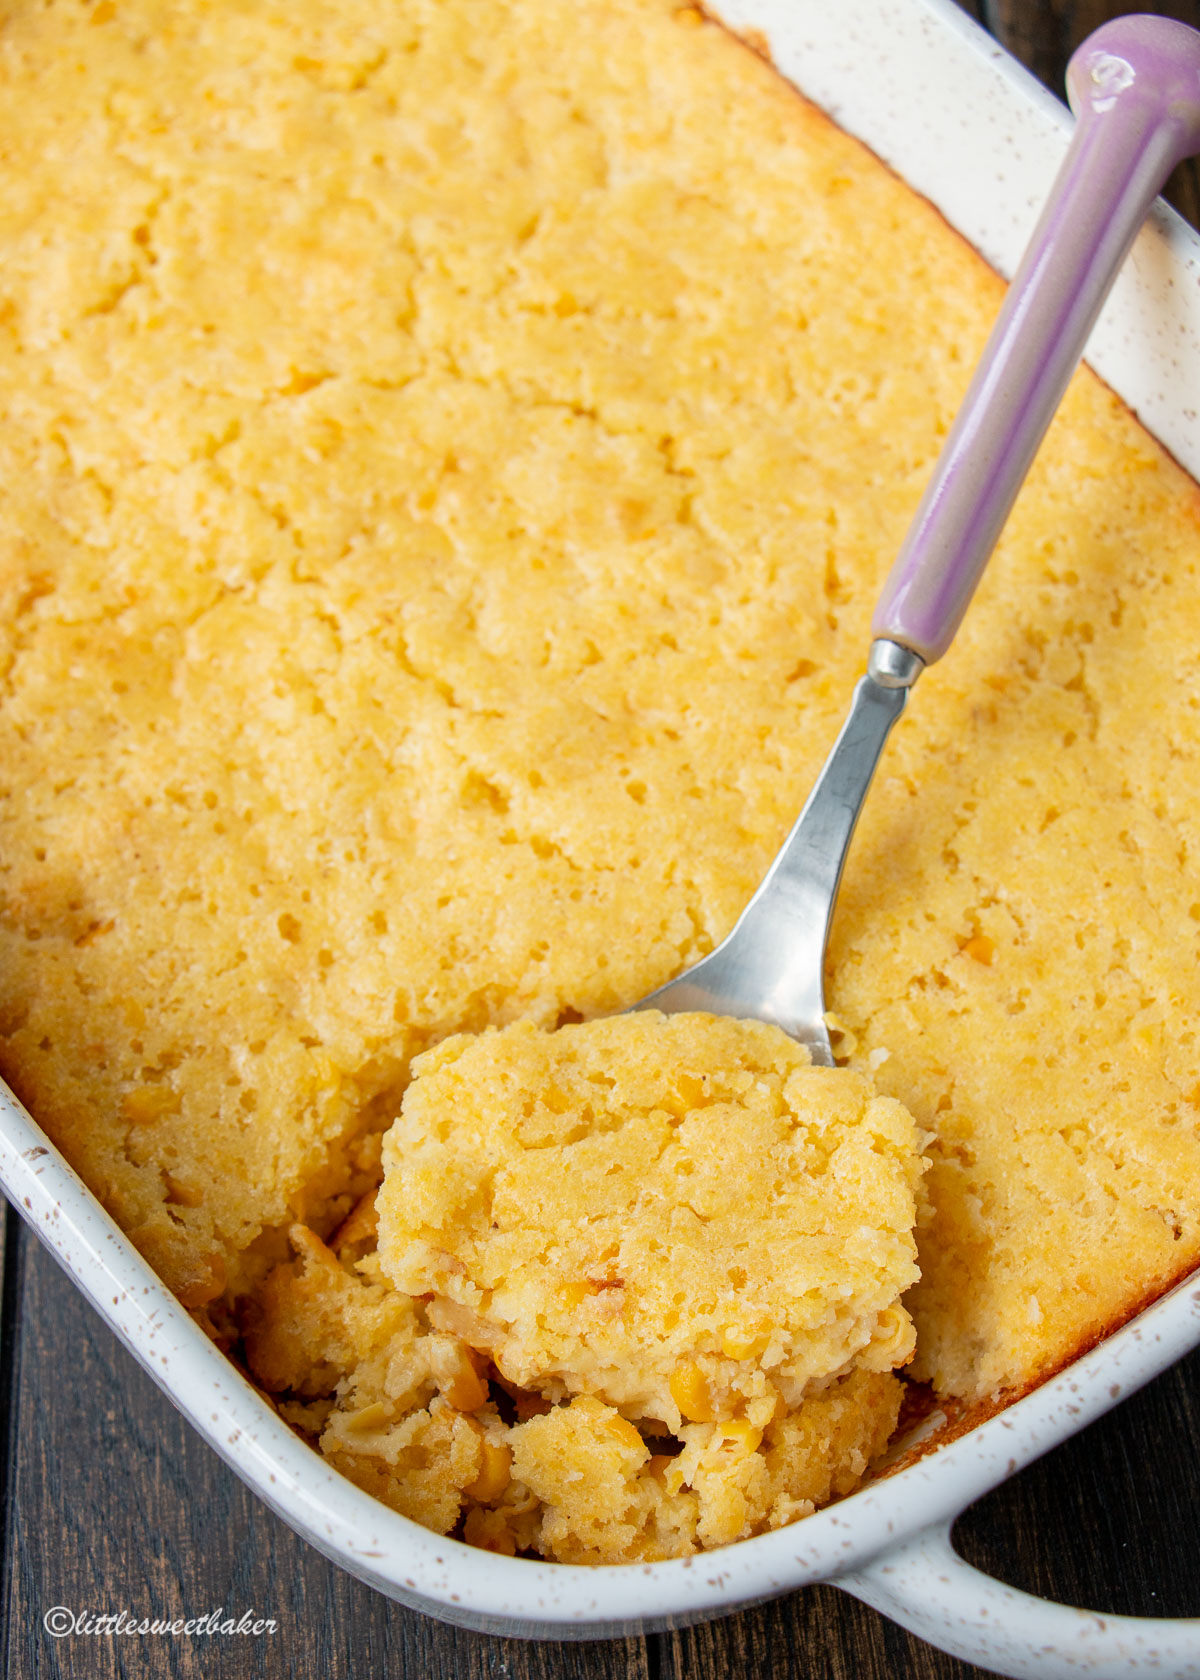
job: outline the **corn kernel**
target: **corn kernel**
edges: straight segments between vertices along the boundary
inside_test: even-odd
[[[606,1427],[610,1435],[616,1438],[622,1446],[645,1453],[645,1443],[635,1426],[622,1417],[618,1416],[607,1421]]]
[[[714,1422],[716,1417],[707,1378],[697,1365],[689,1363],[679,1367],[671,1377],[669,1383],[670,1393],[682,1416],[689,1421],[702,1422]]]
[[[824,1017],[825,1023],[830,1034],[835,1056],[838,1060],[847,1059],[855,1053],[858,1043],[857,1035],[831,1011],[826,1011]]]
[[[719,1447],[730,1445],[741,1455],[747,1455],[756,1451],[762,1439],[762,1431],[744,1419],[733,1419],[720,1422],[717,1426],[715,1444]]]
[[[684,1471],[677,1456],[659,1454],[651,1457],[645,1467],[647,1471],[663,1488],[666,1494],[672,1497],[680,1492],[684,1484]]]
[[[487,1402],[488,1388],[477,1367],[477,1356],[462,1342],[450,1336],[439,1336],[433,1340],[430,1362],[431,1372],[441,1394],[454,1409],[466,1413],[474,1412]]]
[[[122,1096],[120,1108],[121,1118],[128,1124],[144,1124],[156,1121],[168,1114],[179,1113],[181,1106],[181,1096],[171,1088],[160,1085],[138,1086]]]
[[[879,1315],[875,1340],[881,1342],[893,1343],[907,1337],[910,1331],[910,1317],[906,1310],[897,1304],[883,1310]]]
[[[729,1327],[722,1333],[722,1351],[725,1357],[735,1360],[741,1360],[749,1357],[755,1352],[759,1339],[743,1327]]]
[[[704,1105],[707,1093],[705,1078],[682,1072],[674,1080],[673,1100],[666,1105],[681,1117]]]
[[[481,1468],[475,1480],[465,1490],[468,1495],[481,1503],[493,1502],[506,1490],[511,1480],[511,1452],[507,1445],[485,1436],[481,1442]]]
[[[382,1402],[373,1402],[346,1416],[345,1423],[347,1428],[353,1431],[372,1431],[386,1426],[391,1420],[391,1410],[388,1405]]]
[[[995,949],[995,941],[986,935],[977,934],[966,941],[961,947],[962,953],[985,966],[991,966]]]

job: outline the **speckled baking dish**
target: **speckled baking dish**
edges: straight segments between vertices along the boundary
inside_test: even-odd
[[[215,1449],[274,1510],[330,1558],[385,1594],[444,1619],[491,1632],[557,1638],[625,1634],[702,1620],[817,1580],[832,1580],[950,1652],[1004,1674],[1042,1676],[1200,1675],[1200,1623],[1103,1617],[1046,1603],[994,1583],[956,1557],[949,1526],[967,1504],[1147,1381],[1200,1341],[1200,1278],[1185,1282],[1055,1378],[1002,1412],[793,1527],[692,1559],[595,1570],[497,1557],[432,1534],[376,1503],[340,1477],[294,1435],[188,1317],[15,1099],[0,1092],[0,1177],[8,1194],[127,1346]],[[1066,112],[945,0],[724,0],[715,8],[733,28],[751,32],[785,74],[926,196],[1001,272],[1011,272],[1066,145]],[[1200,240],[1169,211],[1160,210],[1145,229],[1092,341],[1092,364],[1190,472],[1200,474],[1200,418],[1192,405],[1200,354]]]

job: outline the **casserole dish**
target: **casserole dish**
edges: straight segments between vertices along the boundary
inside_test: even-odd
[[[372,1507],[334,1480],[269,1417],[88,1204],[52,1154],[14,1118],[13,1189],[35,1221],[53,1224],[60,1248],[110,1314],[187,1403],[187,1409],[288,1519],[369,1582],[474,1625],[529,1633],[623,1631],[650,1613],[661,1621],[703,1615],[813,1579],[862,1566],[891,1538],[908,1537],[946,1516],[1009,1468],[1049,1444],[1123,1383],[1135,1383],[1185,1345],[1195,1326],[1186,1288],[1153,1322],[1110,1342],[1103,1355],[992,1424],[811,1524],[737,1549],[712,1569],[683,1565],[597,1575],[485,1559],[423,1533]],[[1009,259],[1003,214],[993,226],[973,220],[936,176],[946,157],[970,157],[953,130],[967,111],[986,109],[997,126],[985,142],[1013,180],[1005,123],[1032,135],[1032,117],[1001,69],[977,53],[961,26],[924,7],[843,10],[832,41],[815,7],[743,7],[728,21],[764,30],[779,64],[939,203],[1003,267]],[[1149,398],[1167,388],[1139,342],[1136,318],[1125,326],[1136,383],[1100,365],[1186,461],[1186,424],[1177,436],[1153,414]],[[903,135],[890,138],[877,120],[895,109],[935,110],[952,127],[933,137],[931,158],[904,153]],[[1019,180],[1009,216],[1017,239],[1044,183],[1031,180],[1041,159],[1048,175],[1056,159],[1056,126],[1044,109],[1044,146],[1030,151],[1030,183]],[[893,1589],[895,1577],[870,1569],[854,1582],[867,1595]],[[887,71],[861,68],[871,41],[889,42]],[[988,173],[967,174],[966,195],[974,202]],[[953,86],[966,103],[939,102],[941,89]],[[959,1598],[975,1590],[971,1578],[959,1572]],[[936,1616],[939,1608],[918,1606],[907,1613]],[[1174,1341],[1163,1321],[1186,1327]],[[95,1255],[111,1256],[96,1273]],[[1160,1343],[1146,1342],[1157,1325]]]

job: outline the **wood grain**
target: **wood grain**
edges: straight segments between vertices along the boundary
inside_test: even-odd
[[[989,29],[1026,67],[1062,98],[1066,65],[1076,47],[1094,30],[1111,18],[1135,10],[1170,17],[1200,29],[1200,0],[1177,0],[1173,3],[1131,6],[1115,5],[1109,0],[973,0],[962,7]],[[1200,163],[1191,159],[1176,168],[1164,194],[1192,225],[1200,225]]]
[[[329,1564],[261,1505],[198,1438],[82,1299],[48,1253],[23,1231],[18,1246],[16,1303],[21,1330],[14,1378],[14,1435],[6,1518],[5,1680],[28,1676],[94,1680],[163,1675],[175,1680],[348,1680],[397,1675],[432,1680],[651,1680],[643,1640],[554,1646],[495,1639],[453,1629],[392,1604]],[[41,1626],[44,1612],[57,1605],[103,1613],[127,1608],[133,1617],[191,1618],[219,1608],[236,1618],[248,1611],[277,1620],[278,1630],[258,1638],[76,1637],[53,1640]]]
[[[627,1642],[541,1644],[498,1640],[454,1630],[391,1604],[335,1569],[264,1509],[191,1431],[75,1292],[52,1260],[10,1216],[0,1292],[0,1584],[4,1606],[0,1651],[1,1680],[107,1680],[111,1677],[326,1680],[706,1680],[751,1674],[769,1680],[972,1680],[982,1672],[935,1651],[830,1587],[815,1588],[704,1627]],[[1198,1353],[1087,1431],[974,1506],[957,1525],[956,1540],[970,1561],[1025,1589],[1111,1612],[1200,1616],[1200,1358]],[[963,6],[1059,92],[1067,54],[1091,28],[1124,8],[1092,0],[971,0]],[[277,1630],[257,1638],[49,1637],[41,1618],[53,1605],[165,1617],[250,1611],[276,1619]],[[1189,165],[1171,183],[1176,206],[1200,221],[1200,175]],[[1153,8],[1200,25],[1200,3]]]
[[[5,1363],[10,1395],[3,1676],[99,1680],[131,1675],[189,1680],[356,1680],[387,1675],[437,1680],[716,1680],[750,1673],[777,1680],[970,1680],[981,1672],[933,1650],[832,1588],[819,1587],[702,1627],[643,1640],[579,1644],[500,1640],[455,1630],[389,1603],[328,1564],[260,1505],[194,1434],[88,1307],[45,1251],[22,1230],[9,1273],[9,1298],[20,1326],[18,1357]],[[1193,1564],[1200,1499],[1200,1359],[1198,1353],[1097,1425],[979,1503],[959,1524],[958,1541],[970,1561],[1026,1589],[1129,1614],[1200,1614],[1200,1584]],[[45,1611],[56,1605],[166,1617],[251,1611],[277,1619],[278,1631],[257,1639],[51,1638],[41,1626]]]

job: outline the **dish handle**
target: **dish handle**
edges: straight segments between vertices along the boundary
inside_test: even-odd
[[[1102,1614],[1055,1603],[1004,1584],[967,1563],[952,1546],[950,1521],[933,1525],[854,1572],[837,1577],[833,1583],[944,1651],[1014,1680],[1124,1680],[1153,1675],[1156,1680],[1194,1680],[1200,1673],[1200,1619],[1161,1619]]]

